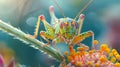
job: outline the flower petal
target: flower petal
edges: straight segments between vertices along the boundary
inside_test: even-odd
[[[14,59],[11,59],[10,64],[9,62],[8,67],[15,67],[15,63]]]
[[[4,64],[4,60],[1,54],[0,56],[0,67],[4,67],[5,65]]]

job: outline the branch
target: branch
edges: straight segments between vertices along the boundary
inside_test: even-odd
[[[62,55],[59,53],[61,52],[59,52],[55,49],[49,46],[47,46],[43,47],[44,43],[39,41],[38,39],[37,41],[37,39],[26,36],[26,33],[25,33],[18,29],[0,20],[0,29],[5,32],[9,34],[10,35],[11,35],[25,43],[30,46],[38,50],[48,54],[50,56],[54,58],[59,61],[62,61]]]

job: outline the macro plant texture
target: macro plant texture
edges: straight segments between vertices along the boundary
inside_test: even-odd
[[[120,67],[120,62],[119,64],[120,59],[120,55],[117,51],[116,49],[113,49],[106,44],[102,43],[98,49],[97,47],[99,44],[98,40],[95,40],[94,37],[94,32],[92,31],[88,31],[81,33],[82,26],[85,18],[85,15],[80,13],[82,12],[82,11],[87,8],[87,6],[93,1],[91,0],[90,1],[86,6],[81,10],[75,18],[72,18],[66,17],[62,11],[61,12],[63,16],[63,18],[59,18],[59,19],[55,16],[54,11],[54,7],[52,6],[50,6],[49,11],[51,18],[51,24],[49,24],[46,20],[45,16],[44,15],[40,15],[38,18],[38,19],[35,30],[34,35],[27,34],[25,33],[21,30],[17,28],[16,28],[9,24],[1,20],[0,21],[0,30],[1,30],[9,34],[10,35],[15,37],[15,38],[20,40],[21,42],[26,43],[26,45],[33,47],[33,48],[38,50],[45,54],[49,55],[49,57],[53,58],[58,61],[60,62],[59,67]],[[4,59],[2,55],[0,55],[0,67],[15,67],[15,62],[13,59],[8,63],[10,64],[5,64]],[[61,43],[59,42],[63,42],[67,44],[69,50],[62,53],[57,49],[59,47],[56,47],[57,43]],[[37,39],[38,35],[39,27],[40,29],[40,23],[42,22],[45,28],[45,31],[40,31],[40,36],[48,43],[45,43]],[[92,46],[90,47],[85,44],[80,43],[87,38],[90,37],[92,38]],[[61,9],[60,7],[59,9]],[[59,8],[59,5],[58,6]]]

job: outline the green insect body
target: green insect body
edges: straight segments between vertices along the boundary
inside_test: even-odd
[[[42,15],[38,17],[38,21],[36,26],[36,30],[34,34],[35,39],[38,35],[38,30],[40,26],[40,22],[42,21],[44,25],[45,29],[45,31],[40,31],[40,36],[50,44],[50,40],[52,40],[52,44],[55,44],[60,42],[64,42],[68,44],[69,45],[73,45],[73,46],[79,43],[85,39],[86,38],[92,36],[94,39],[94,35],[92,31],[88,31],[84,33],[79,33],[81,32],[82,24],[84,20],[84,17],[86,17],[82,14],[80,15],[78,21],[74,20],[76,19],[67,18],[69,17],[65,18],[67,17],[63,18],[59,18],[61,19],[56,18],[55,14],[54,13],[54,7],[52,6],[50,6],[49,13],[50,11],[51,20],[51,24],[48,23],[45,18],[44,15]]]

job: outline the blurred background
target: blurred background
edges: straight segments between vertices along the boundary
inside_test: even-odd
[[[120,12],[120,0],[94,0],[90,6],[82,12],[86,15],[85,20],[83,24],[82,32],[85,32],[91,30],[95,33],[95,39],[98,39],[100,43],[106,43],[111,47],[116,49],[120,52]],[[33,34],[37,20],[37,17],[42,14],[45,15],[46,18],[49,23],[51,18],[52,17],[50,17],[48,9],[50,5],[53,5],[55,9],[55,13],[58,18],[59,18],[63,17],[61,13],[55,3],[54,0],[0,0],[0,20],[2,20],[14,26],[15,27],[19,28],[26,33]],[[12,54],[15,57],[16,61],[20,63],[29,67],[50,67],[51,65],[55,65],[55,67],[59,66],[59,62],[58,62],[53,59],[48,57],[48,55],[44,54],[43,54],[39,51],[33,48],[26,45],[20,41],[15,39],[12,37],[1,31],[0,32],[0,45],[4,45],[2,44],[3,42],[7,45],[6,46],[13,51]],[[90,0],[56,0],[64,12],[65,16],[72,18],[74,18],[77,14],[89,1]],[[91,38],[89,38],[82,42],[89,46],[91,45]],[[41,24],[40,30],[44,30],[44,27],[42,23]],[[65,46],[63,45],[64,46],[59,45],[62,47],[62,50],[66,50]],[[0,46],[0,51],[3,50],[2,46]],[[41,40],[40,36],[38,36],[38,39]],[[4,48],[4,49],[8,49],[8,48]],[[8,53],[10,52],[5,52]]]

